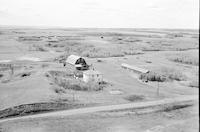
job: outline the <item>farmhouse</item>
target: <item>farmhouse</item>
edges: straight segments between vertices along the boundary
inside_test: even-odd
[[[124,63],[121,64],[122,68],[128,69],[137,73],[147,73],[150,71],[145,69],[144,69],[134,66]]]
[[[68,55],[68,59],[67,57],[66,63],[70,64],[76,67],[77,70],[87,70],[89,67],[86,62],[85,59],[79,56],[74,55],[70,55],[69,57]]]
[[[103,74],[98,71],[94,70],[86,70],[88,71],[84,71],[83,74],[83,81],[86,82],[92,82],[101,83],[103,80]]]

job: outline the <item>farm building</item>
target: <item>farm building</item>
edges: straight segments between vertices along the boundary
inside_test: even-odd
[[[0,68],[1,66],[0,72],[5,70],[2,69],[6,69],[9,68],[11,72],[12,75],[14,72],[14,67],[12,63],[11,62],[13,61],[9,60],[0,60]]]
[[[150,71],[148,70],[134,66],[127,64],[123,63],[121,64],[122,68],[123,68],[131,70],[137,73],[147,73]]]
[[[58,36],[51,36],[53,37],[48,37],[48,42],[59,42],[58,38],[56,37]]]
[[[98,71],[94,70],[86,70],[88,71],[84,71],[83,74],[83,81],[86,82],[92,82],[101,83],[103,80],[103,74]]]
[[[68,55],[68,59],[67,57],[66,63],[70,64],[76,67],[77,70],[87,70],[89,67],[86,62],[85,59],[79,56],[74,55],[70,55],[69,57]]]

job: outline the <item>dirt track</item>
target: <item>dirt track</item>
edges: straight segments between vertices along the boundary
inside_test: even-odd
[[[26,119],[32,119],[48,117],[68,116],[72,115],[83,114],[98,112],[111,111],[116,110],[133,109],[145,108],[162,105],[164,105],[162,106],[175,103],[179,103],[191,101],[196,101],[198,98],[198,96],[181,96],[183,97],[170,98],[154,101],[142,102],[132,103],[116,105],[102,106],[86,108],[75,109],[71,110],[66,110],[53,112],[40,114],[34,115],[32,115],[20,117],[11,118],[0,120],[0,124],[1,123],[9,121],[14,121]]]

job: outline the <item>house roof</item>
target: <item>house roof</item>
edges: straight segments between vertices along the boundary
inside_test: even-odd
[[[121,66],[124,67],[137,71],[143,73],[148,73],[150,71],[148,70],[134,66],[124,63],[122,63]]]
[[[69,55],[66,61],[66,62],[71,64],[74,65],[75,65],[76,61],[81,58],[80,56],[72,55],[70,55],[70,57]]]
[[[84,71],[83,74],[90,75],[92,75],[103,74],[98,71],[94,70],[86,70],[88,71]]]

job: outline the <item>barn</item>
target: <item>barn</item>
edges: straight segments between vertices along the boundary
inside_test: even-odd
[[[86,70],[88,71],[84,71],[83,74],[83,81],[86,82],[92,82],[101,83],[103,80],[103,74],[98,71],[94,70]]]
[[[68,57],[66,61],[66,63],[70,64],[76,67],[77,70],[87,70],[89,67],[86,62],[85,59],[79,56],[75,55],[72,55],[68,56]]]

